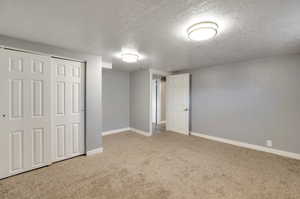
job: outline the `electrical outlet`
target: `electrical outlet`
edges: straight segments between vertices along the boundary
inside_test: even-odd
[[[266,146],[271,147],[273,146],[272,141],[273,140],[267,140],[266,142]]]

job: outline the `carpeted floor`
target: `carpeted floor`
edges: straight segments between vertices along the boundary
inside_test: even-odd
[[[84,156],[65,161],[37,170],[5,179],[0,181],[0,199],[11,199],[68,199],[72,198],[85,199],[99,198],[104,199],[206,199],[300,199],[300,161],[284,158],[266,153],[249,150],[194,137],[165,132],[152,137],[146,137],[128,132],[104,137],[104,153],[89,157]]]

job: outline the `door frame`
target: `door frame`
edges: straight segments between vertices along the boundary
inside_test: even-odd
[[[152,87],[153,75],[159,75],[165,77],[169,76],[170,74],[171,76],[171,73],[158,70],[154,69],[149,69],[149,86],[150,84],[149,93],[149,99],[150,97],[149,104],[149,126],[150,136],[154,135],[153,134],[152,123],[153,122],[152,119]]]

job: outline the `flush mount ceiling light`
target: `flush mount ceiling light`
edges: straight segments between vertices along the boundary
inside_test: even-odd
[[[137,54],[133,53],[123,53],[121,54],[122,60],[123,61],[127,63],[135,63],[139,60],[139,56]]]
[[[189,39],[193,41],[201,41],[210,39],[214,37],[215,37],[218,32],[218,25],[214,22],[210,22],[206,21],[208,22],[202,22],[194,24],[187,29],[187,34]]]

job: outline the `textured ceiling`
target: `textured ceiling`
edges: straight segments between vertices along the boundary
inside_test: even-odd
[[[144,67],[150,67],[169,71],[227,63],[274,55],[300,52],[300,0],[166,0],[62,0],[0,0],[0,34],[86,52],[102,55],[105,61],[113,61],[113,67],[125,69],[134,69]],[[218,23],[220,27],[220,33],[212,40],[199,43],[195,43],[188,41],[183,33],[188,25],[201,20],[212,20]],[[115,56],[124,47],[136,48],[145,58],[138,64],[124,64]]]

